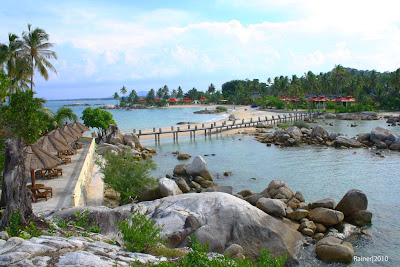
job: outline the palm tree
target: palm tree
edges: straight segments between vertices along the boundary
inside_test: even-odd
[[[67,107],[60,107],[57,111],[55,115],[55,120],[59,126],[63,125],[67,120],[76,122],[78,120],[78,116],[74,113],[72,109]]]
[[[338,64],[340,65],[335,65],[335,67],[333,73],[335,77],[336,80],[337,92],[335,93],[340,94],[338,93],[342,91],[340,90],[339,92],[339,87],[341,83],[342,85],[344,74],[345,74],[345,70],[342,65]]]
[[[123,95],[125,95],[127,92],[127,90],[125,86],[124,86],[120,89],[120,93]]]
[[[31,29],[31,24],[28,24],[28,32],[23,31],[23,46],[22,50],[23,56],[29,64],[29,68],[31,79],[31,85],[30,89],[33,90],[33,81],[34,69],[38,70],[40,75],[44,77],[47,81],[49,78],[48,69],[52,70],[53,72],[57,73],[55,67],[50,63],[48,59],[57,59],[57,55],[54,51],[50,50],[54,45],[48,42],[49,36],[44,30],[39,28]]]
[[[207,93],[210,94],[216,93],[215,92],[216,88],[215,87],[213,84],[214,83],[211,83],[208,88],[208,89]]]
[[[117,99],[117,105],[118,103],[119,96],[117,92],[116,91],[113,97],[116,101]]]

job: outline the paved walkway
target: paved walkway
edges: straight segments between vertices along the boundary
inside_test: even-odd
[[[89,142],[81,141],[84,143],[84,147],[78,150],[78,154],[70,156],[71,158],[71,163],[59,165],[58,167],[63,169],[63,175],[58,178],[55,177],[53,178],[43,180],[42,178],[37,178],[36,181],[37,184],[44,184],[47,186],[52,187],[53,191],[53,198],[49,198],[47,202],[44,198],[38,199],[36,203],[32,202],[32,206],[34,213],[38,214],[47,211],[55,211],[60,210],[64,208],[71,207],[71,194],[74,189],[84,162],[86,156],[88,152],[90,144]],[[30,179],[28,179],[28,184],[30,184]]]

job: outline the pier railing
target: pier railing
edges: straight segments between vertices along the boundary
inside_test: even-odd
[[[193,125],[195,126],[189,124],[184,126],[171,126],[170,129],[154,128],[152,130],[139,130],[133,129],[133,133],[137,135],[140,139],[141,136],[154,135],[155,141],[156,143],[160,143],[160,136],[164,134],[173,134],[173,139],[177,141],[180,133],[189,133],[190,138],[195,138],[198,131],[202,132],[203,130],[205,136],[209,135],[210,136],[214,133],[219,133],[227,130],[240,128],[255,127],[259,123],[265,122],[267,126],[271,125],[275,125],[281,123],[286,123],[291,122],[302,121],[306,118],[310,119],[320,113],[315,112],[299,113],[295,112],[292,113],[268,117],[268,116],[253,118],[247,121],[243,120],[223,121],[218,123],[214,122],[209,124],[202,123],[200,128],[198,125]]]

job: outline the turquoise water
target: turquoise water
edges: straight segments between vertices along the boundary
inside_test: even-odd
[[[131,131],[134,129],[148,129],[173,126],[180,122],[213,122],[227,117],[227,114],[218,115],[212,114],[193,114],[194,111],[200,110],[203,108],[181,108],[177,109],[159,108],[150,108],[152,109],[130,110],[108,110],[112,115],[117,124],[122,131]],[[105,105],[116,105],[116,100],[81,100],[79,101],[48,101],[44,106],[55,111],[60,107],[66,104],[78,103],[89,103],[93,109]],[[81,118],[83,110],[87,108],[87,106],[70,106],[70,108]]]
[[[293,191],[301,191],[308,203],[327,197],[333,198],[338,202],[347,191],[354,188],[361,189],[367,194],[369,202],[368,208],[373,214],[373,225],[366,229],[372,233],[373,237],[352,240],[356,256],[367,256],[378,255],[389,256],[389,262],[376,264],[372,266],[400,266],[400,233],[398,208],[400,208],[400,173],[399,169],[400,153],[388,150],[382,152],[385,158],[378,157],[375,150],[363,149],[344,149],[324,148],[320,146],[309,146],[282,148],[274,146],[268,147],[264,144],[254,141],[252,136],[219,134],[208,137],[201,136],[192,141],[188,138],[181,138],[178,143],[174,143],[169,140],[161,140],[161,146],[155,146],[153,141],[146,144],[157,148],[158,152],[154,159],[159,168],[152,173],[154,177],[165,177],[165,174],[172,174],[174,166],[178,164],[191,162],[191,160],[179,161],[170,153],[177,150],[183,153],[188,153],[193,155],[217,154],[213,156],[204,157],[214,178],[219,173],[222,179],[215,179],[219,184],[234,186],[234,193],[244,189],[250,189],[256,192],[262,191],[274,178],[285,181]],[[338,121],[333,121],[334,126],[325,126],[329,132],[339,132],[352,136],[360,132],[368,132],[377,125],[389,128],[395,133],[400,134],[400,127],[388,127],[384,121],[357,121],[358,127],[350,128],[351,121]],[[314,250],[306,249],[301,266],[326,266],[318,260],[311,260]],[[226,171],[233,171],[233,176],[225,177],[221,174]],[[353,263],[352,266],[371,266],[364,263]],[[319,121],[323,125],[332,121]]]

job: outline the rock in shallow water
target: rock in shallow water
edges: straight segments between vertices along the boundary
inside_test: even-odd
[[[344,242],[338,238],[332,237],[326,237],[317,242],[316,249],[316,253],[317,257],[324,261],[329,263],[334,262],[349,263],[353,260],[354,252],[353,246],[348,242]]]
[[[347,192],[340,201],[336,207],[336,210],[342,211],[345,216],[349,216],[356,212],[360,210],[366,210],[368,206],[368,202],[366,194],[362,191],[357,189],[352,189]]]
[[[326,226],[331,226],[339,223],[343,221],[344,217],[343,213],[339,211],[325,208],[317,208],[310,211],[308,216],[310,220],[320,223]]]

